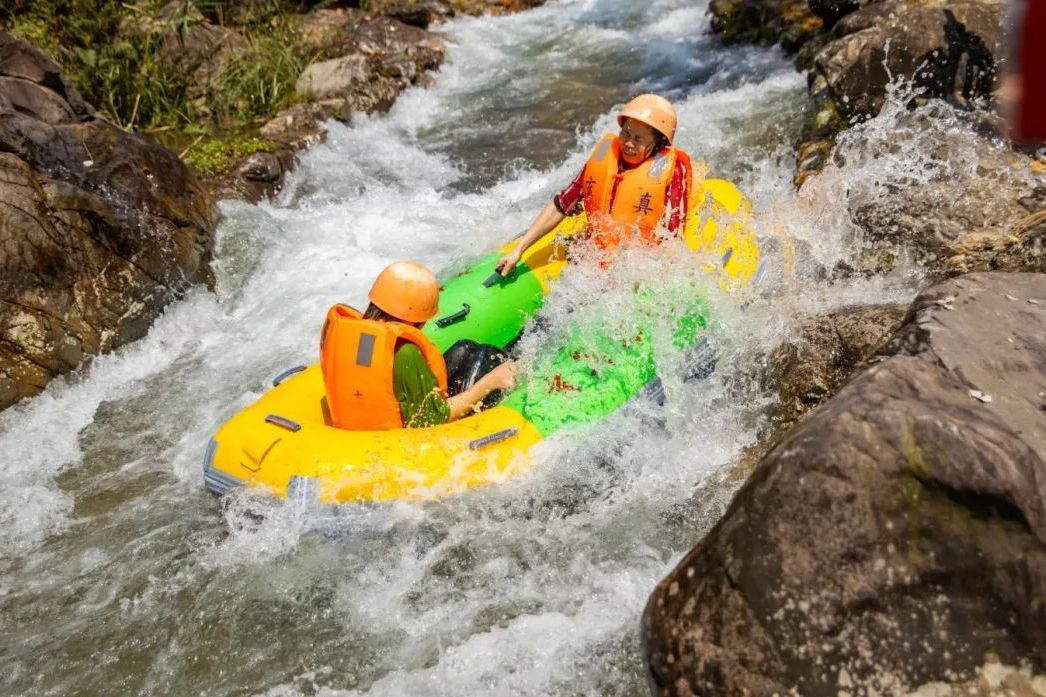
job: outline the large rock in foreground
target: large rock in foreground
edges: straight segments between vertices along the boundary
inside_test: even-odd
[[[126,133],[99,117],[66,81],[55,64],[37,50],[0,31],[0,323],[0,409],[41,390],[53,377],[76,368],[85,358],[143,336],[160,310],[190,284],[209,280],[213,225],[211,204],[178,158],[171,152],[137,135]]]
[[[1010,664],[1024,658],[1041,669],[1046,663],[1046,274],[983,273],[958,277],[925,291],[915,300],[909,322],[882,352],[882,358],[794,430],[768,454],[739,493],[723,520],[655,590],[644,613],[643,628],[652,688],[663,695],[775,695],[897,694],[928,681],[968,677],[990,651]]]

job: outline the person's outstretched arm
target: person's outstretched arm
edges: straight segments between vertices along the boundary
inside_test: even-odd
[[[517,243],[514,249],[499,260],[495,268],[504,276],[508,276],[518,263],[523,253],[535,242],[556,227],[566,216],[558,210],[554,203],[550,202],[540,213]]]

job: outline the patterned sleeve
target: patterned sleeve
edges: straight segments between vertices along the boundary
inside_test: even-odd
[[[667,231],[673,235],[679,235],[682,231],[681,225],[685,222],[687,214],[687,184],[690,174],[683,158],[677,158],[674,173],[668,187],[665,214]]]
[[[563,190],[553,197],[553,202],[559,212],[566,216],[577,215],[582,211],[583,185],[583,179],[584,169],[582,169],[572,182]]]

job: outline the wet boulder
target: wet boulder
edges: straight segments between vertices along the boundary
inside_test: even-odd
[[[164,306],[193,283],[208,282],[214,220],[211,203],[176,155],[140,136],[125,132],[99,117],[72,88],[52,61],[34,48],[0,32],[0,250],[0,300],[0,409],[41,390],[51,378],[76,368],[87,357],[141,337]]]
[[[989,260],[989,265],[993,270],[1008,271],[1017,271],[1022,270],[1046,273],[1046,208],[1041,208],[1038,212],[1030,214],[1014,226],[1015,241],[1010,245],[994,253]]]
[[[849,118],[875,116],[882,108],[891,79],[908,78],[923,95],[967,102],[988,96],[993,88],[1003,50],[1002,35],[1005,3],[995,0],[949,0],[931,3],[913,3],[906,0],[886,0],[866,5],[842,17],[832,29],[831,38],[813,57],[813,91],[827,90],[838,109]]]
[[[766,360],[769,369],[761,381],[767,391],[778,395],[779,399],[770,414],[772,425],[780,429],[792,424],[836,393],[841,385],[860,367],[880,350],[901,325],[907,311],[907,305],[848,306],[825,314],[808,316],[800,319],[796,338],[777,347]]]
[[[979,273],[948,280],[919,294],[907,322],[872,364],[780,441],[758,465],[720,522],[656,588],[643,614],[643,633],[651,686],[657,695],[775,695],[900,694],[925,682],[968,679],[990,654],[1013,666],[1025,661],[1041,670],[1046,659],[1046,391],[1046,274]]]
[[[1029,217],[1046,209],[1046,190],[1029,157],[981,137],[960,122],[941,128],[956,116],[940,109],[926,109],[898,115],[890,140],[873,157],[916,151],[913,168],[902,176],[861,181],[853,187],[848,203],[851,217],[864,232],[867,242],[900,250],[938,277],[998,268],[1011,271],[1041,269],[1041,257],[1020,252],[1026,245],[1031,253],[1035,231],[1028,223]],[[866,156],[868,151],[880,145],[860,140],[839,145],[834,156],[840,163]]]
[[[353,38],[353,45],[358,52],[368,56],[386,57],[391,56],[403,56],[415,62],[419,73],[428,70],[437,68],[443,62],[445,49],[443,41],[438,35],[389,17],[378,17],[364,22],[359,25]]]
[[[278,143],[273,152],[256,152],[245,157],[233,165],[230,171],[221,179],[216,188],[216,197],[220,199],[239,199],[254,203],[271,197],[279,191],[286,176],[295,166],[295,152],[305,144]]]

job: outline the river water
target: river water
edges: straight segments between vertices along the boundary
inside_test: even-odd
[[[73,695],[645,695],[637,621],[651,589],[718,518],[733,491],[732,467],[757,437],[769,399],[752,379],[760,353],[791,334],[796,313],[854,302],[907,300],[914,275],[830,284],[810,269],[851,257],[860,241],[844,209],[865,167],[909,167],[910,162],[852,161],[795,196],[791,148],[805,102],[805,82],[779,50],[723,46],[709,36],[704,3],[687,0],[584,0],[557,2],[512,17],[460,19],[442,27],[449,41],[448,59],[433,86],[404,93],[389,114],[332,125],[327,143],[307,152],[277,201],[260,205],[226,202],[216,256],[217,292],[195,290],[160,317],[148,335],[0,415],[0,694]],[[679,104],[679,144],[751,195],[768,251],[774,235],[805,240],[799,262],[769,252],[771,277],[741,305],[709,286],[716,371],[704,381],[684,382],[681,356],[659,356],[668,402],[619,415],[586,431],[560,434],[534,448],[534,471],[502,485],[436,501],[319,514],[276,507],[247,494],[219,503],[202,485],[201,460],[209,437],[224,420],[261,394],[280,368],[314,359],[324,310],[335,301],[361,304],[373,275],[391,260],[414,257],[445,274],[519,233],[556,190],[572,178],[622,102],[643,91],[661,92]],[[590,292],[591,275],[569,274],[548,310],[549,324],[571,320],[561,308]],[[621,273],[647,274],[642,258]],[[615,308],[627,313],[628,293],[619,291]]]

